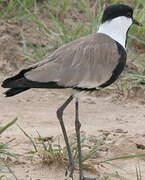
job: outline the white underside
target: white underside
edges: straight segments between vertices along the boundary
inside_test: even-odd
[[[111,37],[113,39],[119,43],[125,48],[127,47],[125,47],[126,41],[126,34],[129,28],[132,24],[132,19],[130,18],[124,17],[126,16],[121,16],[109,21],[107,21],[99,26],[99,28],[98,33],[102,33],[107,35]]]

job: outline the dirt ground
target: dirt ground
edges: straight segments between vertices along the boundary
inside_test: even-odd
[[[145,153],[145,130],[144,126],[145,114],[144,110],[145,106],[136,102],[128,102],[124,100],[112,102],[113,96],[98,97],[92,96],[84,96],[80,98],[80,118],[82,125],[82,131],[88,137],[92,136],[99,137],[105,136],[105,143],[108,148],[101,158],[125,155],[139,153]],[[1,95],[0,111],[1,117],[0,124],[4,124],[12,120],[16,117],[18,118],[18,123],[27,133],[33,137],[38,137],[36,130],[44,137],[60,137],[62,133],[56,116],[56,110],[66,99],[70,92],[61,90],[31,90],[27,92],[11,98],[5,98]],[[18,162],[13,164],[12,168],[20,180],[33,179],[50,180],[64,179],[64,172],[65,168],[58,165],[44,165],[36,158],[33,162],[22,157]],[[142,174],[145,178],[145,158],[136,158],[111,162],[117,167],[104,164],[102,168],[97,165],[98,159],[96,158],[95,172],[92,173],[88,171],[87,174],[96,176],[100,173],[109,174],[114,174],[115,170],[121,176],[126,177],[123,179],[130,179],[128,180],[136,179],[135,172],[135,168],[138,163],[140,164]],[[9,140],[16,137],[16,139],[13,144],[12,149],[13,152],[25,154],[33,149],[28,140],[20,130],[15,126],[6,131],[3,135],[4,140]],[[68,133],[69,135],[74,134],[74,103],[71,103],[64,115]],[[118,179],[117,176],[111,178],[114,179]]]
[[[110,180],[124,179],[131,180],[136,180],[136,166],[140,165],[142,175],[142,179],[145,179],[145,158],[133,158],[125,160],[117,160],[113,161],[109,164],[103,163],[102,165],[98,165],[99,161],[105,158],[109,158],[117,156],[140,153],[145,153],[145,102],[136,101],[136,98],[131,99],[127,99],[123,96],[121,97],[114,93],[110,93],[107,95],[95,93],[91,95],[80,96],[80,118],[82,125],[82,136],[89,137],[94,137],[98,139],[103,139],[104,144],[97,153],[96,158],[94,158],[90,164],[90,170],[84,172],[87,175],[94,176],[98,179],[108,176]],[[62,147],[64,144],[61,129],[58,121],[56,117],[56,110],[66,99],[70,94],[70,90],[31,90],[11,98],[5,98],[2,93],[5,89],[0,88],[0,127],[17,117],[18,119],[18,123],[31,137],[36,138],[38,137],[36,130],[39,132],[42,137],[52,137],[55,139],[60,139]],[[20,32],[19,28],[15,28],[15,26],[10,24],[5,24],[0,27],[0,55],[1,53],[0,62],[0,82],[10,75],[22,67],[27,66],[27,62],[23,61],[22,53],[22,49],[17,42],[17,38]],[[19,180],[64,180],[65,165],[53,163],[49,165],[44,165],[38,157],[34,157],[32,161],[26,157],[22,157],[10,164]],[[27,156],[28,152],[33,150],[33,148],[29,141],[15,124],[14,126],[4,132],[0,140],[0,141],[5,142],[11,139],[16,138],[14,142],[11,145],[11,151],[13,152],[22,154]],[[65,122],[69,136],[74,140],[74,102],[72,102],[66,110],[64,116]],[[13,176],[5,172],[0,172],[0,175],[5,174],[8,178],[8,180],[14,180]],[[77,169],[75,175],[75,180],[77,180]],[[145,97],[143,93],[141,97]]]

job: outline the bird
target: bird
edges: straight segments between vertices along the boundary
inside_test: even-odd
[[[73,90],[72,94],[68,98],[56,111],[57,117],[60,123],[62,130],[67,149],[68,159],[68,165],[65,176],[68,176],[72,179],[74,179],[74,174],[75,166],[71,149],[67,133],[63,119],[63,113],[65,109],[74,98],[75,100],[75,120],[74,120],[76,135],[78,152],[79,168],[79,180],[95,180],[95,178],[87,177],[84,176],[81,145],[80,134],[81,123],[79,117],[79,92],[90,92],[107,87],[113,83],[118,79],[124,68],[126,64],[127,55],[126,50],[128,34],[130,27],[134,24],[138,26],[142,26],[133,16],[133,8],[127,5],[123,4],[115,4],[105,8],[103,12],[102,18],[98,29],[96,33],[90,34],[81,38],[68,43],[60,47],[41,61],[32,65],[27,68],[23,69],[17,74],[9,78],[5,79],[2,83],[2,88],[9,88],[4,93],[6,97],[10,97],[18,94],[28,90],[32,88],[37,88],[60,89],[69,88]]]

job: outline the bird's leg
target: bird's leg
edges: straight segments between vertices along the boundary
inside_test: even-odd
[[[79,120],[79,108],[78,103],[78,99],[76,96],[75,109],[75,127],[76,131],[77,143],[78,152],[79,164],[79,180],[96,180],[96,178],[92,178],[86,177],[83,176],[83,167],[82,158],[81,145],[80,136],[80,132],[81,124]]]
[[[83,180],[83,169],[82,160],[81,145],[80,136],[80,132],[81,124],[79,120],[79,112],[78,101],[78,97],[76,97],[75,108],[75,127],[76,131],[77,143],[78,152],[79,164],[79,180]]]
[[[70,102],[72,101],[73,97],[74,96],[70,96],[64,103],[62,106],[57,109],[57,116],[59,120],[62,130],[63,134],[67,149],[69,161],[68,169],[70,173],[69,176],[70,177],[73,179],[74,167],[74,163],[72,154],[68,139],[67,133],[66,130],[63,119],[63,112]],[[66,176],[68,172],[66,170]]]

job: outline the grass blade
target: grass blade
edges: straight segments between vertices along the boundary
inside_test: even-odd
[[[102,161],[99,162],[102,163],[115,160],[127,159],[132,158],[141,157],[145,157],[145,153],[141,154],[133,154],[121,156],[114,157],[106,159]]]
[[[32,144],[34,148],[35,152],[38,152],[37,148],[34,141],[33,140],[21,127],[17,124],[17,125],[19,128],[30,141]]]
[[[39,137],[39,139],[40,139],[42,144],[45,151],[47,151],[47,146],[46,146],[42,137],[37,130],[37,133]]]
[[[0,128],[0,135],[8,128],[14,124],[17,120],[17,117],[9,123],[4,126],[5,127]]]
[[[140,167],[139,163],[136,167],[136,174],[137,180],[142,180],[141,170]]]

